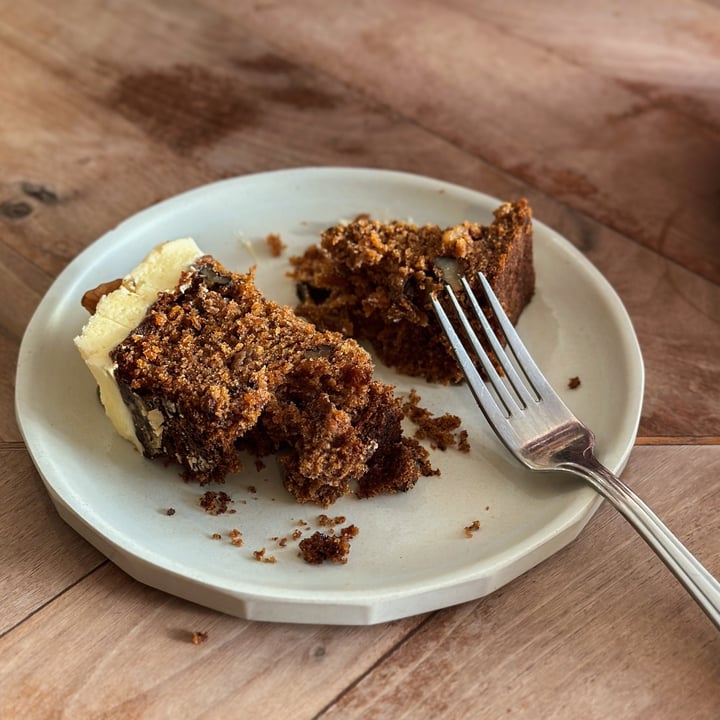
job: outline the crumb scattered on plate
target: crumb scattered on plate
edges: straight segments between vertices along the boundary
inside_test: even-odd
[[[330,561],[337,564],[343,564],[347,563],[350,550],[350,543],[353,537],[358,536],[359,530],[354,524],[341,528],[340,535],[332,535],[318,531],[311,536],[302,540],[299,544],[299,548],[304,561],[310,564],[320,564],[326,561]]]
[[[472,523],[464,528],[465,536],[469,538],[473,537],[473,534],[480,529],[480,521],[475,519]]]
[[[266,563],[276,563],[277,561],[276,557],[272,555],[267,555],[265,546],[262,549],[253,551],[253,556],[256,561]]]
[[[208,639],[208,632],[202,631],[194,631],[191,638],[193,644],[198,645],[204,642]]]
[[[570,389],[574,389],[578,388],[581,384],[581,379],[577,376],[570,378],[568,382],[568,388]]]
[[[331,527],[333,528],[337,525],[342,524],[346,522],[346,517],[341,515],[335,517],[331,517],[326,514],[320,514],[317,518],[318,525],[322,527]]]
[[[280,257],[287,247],[287,246],[282,240],[280,235],[276,233],[271,233],[266,236],[266,242],[270,250],[271,257]]]
[[[451,447],[455,447],[462,452],[469,452],[470,448],[467,431],[459,429],[462,421],[458,416],[447,413],[436,417],[428,410],[420,406],[421,397],[413,387],[409,393],[407,398],[403,405],[403,410],[405,417],[418,427],[414,437],[419,440],[428,439],[432,447],[443,451]]]
[[[214,491],[206,491],[200,498],[200,505],[204,508],[205,512],[213,515],[217,515],[233,511],[229,509],[229,504],[234,502],[230,495],[223,491],[218,492]]]

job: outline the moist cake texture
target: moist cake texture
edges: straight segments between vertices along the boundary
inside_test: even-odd
[[[140,319],[128,332],[114,327],[108,361],[104,366],[105,395],[117,393],[132,422],[132,434],[123,418],[122,431],[149,457],[167,458],[180,464],[185,478],[203,483],[223,481],[227,474],[240,470],[240,452],[245,450],[259,457],[277,452],[287,489],[299,502],[314,502],[325,506],[354,489],[360,497],[410,490],[420,475],[430,473],[426,451],[414,440],[403,436],[401,428],[402,408],[391,387],[373,379],[373,366],[369,355],[353,340],[331,331],[321,331],[286,307],[266,300],[255,286],[253,273],[232,273],[207,254],[183,259],[173,287],[154,292]],[[113,294],[127,290],[122,286],[98,302],[98,311],[112,316]],[[103,354],[82,336],[76,340],[85,358]]]
[[[334,330],[359,340],[369,340],[381,361],[405,374],[422,377],[432,382],[456,383],[462,381],[462,374],[430,306],[428,296],[441,291],[444,271],[451,265],[451,273],[466,276],[474,290],[478,290],[477,271],[485,274],[513,323],[533,296],[535,279],[532,258],[532,230],[531,211],[525,200],[513,203],[505,203],[495,210],[493,223],[486,225],[467,222],[445,229],[435,225],[418,226],[402,222],[382,223],[362,215],[352,222],[331,227],[322,234],[321,243],[310,247],[302,256],[291,258],[300,301],[296,312],[322,328]]]

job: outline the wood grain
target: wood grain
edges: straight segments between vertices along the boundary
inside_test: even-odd
[[[684,717],[691,707],[692,718],[711,718],[720,703],[720,687],[715,680],[720,669],[720,637],[627,524],[605,505],[576,542],[533,571],[488,598],[435,614],[408,642],[398,647],[390,662],[377,667],[324,714],[323,719],[340,718],[489,717],[546,718],[563,717],[611,718]],[[661,513],[716,574],[720,569],[719,523],[713,508],[718,496],[712,481],[720,468],[720,448],[687,448],[680,450],[636,449],[628,469],[627,480]],[[706,503],[688,504],[683,498],[705,484]],[[707,473],[697,474],[697,459],[707,464]]]
[[[59,518],[25,450],[21,448],[0,449],[0,465],[4,468],[0,478],[0,586],[2,590],[2,612],[0,616],[0,636],[61,594],[68,588],[107,561]]]
[[[39,54],[43,67],[24,68],[27,83],[41,88],[45,82],[55,98],[53,120],[66,118],[51,135],[40,126],[32,129],[51,143],[35,152],[54,155],[62,143],[75,152],[78,143],[63,135],[63,126],[92,138],[103,132],[112,138],[99,157],[85,151],[83,157],[96,157],[92,165],[73,172],[74,190],[60,191],[56,181],[44,181],[60,196],[69,196],[63,206],[53,206],[53,217],[40,224],[41,215],[11,222],[9,239],[18,253],[32,253],[33,261],[52,271],[127,214],[195,183],[253,169],[245,163],[252,156],[255,169],[309,163],[376,165],[430,174],[481,189],[501,197],[529,196],[538,218],[555,227],[588,254],[618,290],[634,318],[648,365],[648,383],[664,391],[647,397],[641,430],[642,435],[712,434],[720,419],[714,390],[720,381],[720,366],[714,360],[720,348],[720,296],[718,287],[580,213],[495,169],[442,136],[395,115],[388,119],[382,106],[327,76],[319,80],[301,65],[253,37],[239,45],[236,27],[222,25],[223,15],[197,7],[192,15],[174,18],[174,42],[159,61],[148,49],[152,37],[163,32],[166,20],[160,11],[143,2],[130,14],[116,10],[103,15],[90,39],[78,19],[89,13],[92,3],[75,0],[61,18],[41,4],[41,21],[19,14],[33,34],[14,42],[25,53]],[[229,100],[221,120],[203,111],[224,94],[250,99],[259,114],[252,123]],[[139,66],[144,52],[152,69],[143,74],[133,69],[123,75],[122,62],[129,52]],[[57,260],[32,250],[33,241],[58,248],[71,241]],[[70,84],[59,73],[64,63],[77,69],[77,77]],[[675,377],[692,378],[691,398]],[[123,42],[110,43],[107,36],[119,29]],[[141,32],[125,37],[139,23],[145,30],[147,43]],[[179,126],[163,139],[161,130],[175,123]],[[320,125],[308,121],[319,111],[324,119]],[[662,314],[644,311],[659,304],[664,307]],[[8,55],[8,62],[20,63],[20,55]],[[28,181],[17,175],[15,188]],[[406,147],[421,148],[420,153],[408,153]],[[211,62],[212,71],[204,70],[203,62]],[[106,217],[104,226],[92,217]],[[164,95],[153,91],[161,83]],[[103,168],[114,167],[109,177]]]
[[[574,544],[511,584],[487,598],[429,615],[369,628],[342,628],[251,623],[227,617],[141,586],[108,563],[80,581],[0,640],[0,672],[14,678],[13,686],[0,696],[0,712],[12,718],[23,708],[31,708],[35,718],[53,717],[59,705],[67,717],[165,717],[179,713],[218,719],[241,711],[249,717],[272,718],[290,710],[297,718],[372,718],[502,716],[509,711],[513,717],[567,717],[565,711],[589,717],[679,717],[692,701],[693,717],[710,717],[720,698],[715,678],[720,668],[720,640],[706,619],[624,521],[605,506]],[[720,469],[720,448],[637,448],[628,467],[627,479],[716,573],[720,571],[720,533],[712,502],[717,492],[711,481]],[[191,639],[194,631],[208,632],[208,640],[196,647]]]
[[[720,217],[717,202],[718,127],[709,111],[702,125],[678,109],[694,103],[703,108],[704,95],[696,97],[688,83],[683,94],[653,96],[651,90],[667,79],[668,69],[662,64],[645,84],[615,78],[543,44],[545,33],[552,39],[559,24],[576,39],[583,29],[569,21],[573,12],[559,5],[553,13],[535,13],[527,31],[515,30],[521,6],[505,24],[496,22],[491,7],[463,1],[441,6],[434,1],[368,2],[350,7],[343,4],[277,2],[256,13],[254,3],[227,4],[219,0],[203,0],[258,32],[289,54],[311,60],[316,67],[458,145],[617,230],[716,282],[720,279],[720,263],[712,232]],[[717,13],[701,3],[684,3],[692,29],[702,32],[704,19]],[[717,64],[719,45],[708,37],[696,54],[695,68],[704,66],[707,55]],[[626,10],[616,23],[639,24],[650,11],[641,2]],[[658,27],[654,42],[668,44]],[[686,59],[675,57],[670,69],[682,66]],[[643,32],[652,32],[653,24],[642,23]],[[673,152],[657,151],[666,142]],[[604,37],[613,37],[611,26]],[[594,21],[591,12],[584,22]]]
[[[244,717],[273,718],[290,711],[298,718],[312,718],[350,682],[363,674],[423,619],[414,618],[369,628],[334,628],[319,626],[253,623],[223,616],[134,583],[115,567],[108,564],[94,574],[91,582],[77,584],[54,603],[52,610],[40,611],[10,635],[0,639],[2,671],[15,677],[14,687],[6,688],[0,699],[0,715],[14,718],[30,707],[34,717],[52,717],[59,706],[66,717],[102,718],[231,717],[242,711]],[[191,636],[198,631],[208,633],[207,641],[194,646]],[[50,650],[38,656],[38,646]],[[64,647],[62,654],[52,650]]]
[[[611,0],[591,5],[560,0],[539,10],[517,0],[365,0],[359,3],[204,0],[103,2],[27,0],[2,4],[0,26],[0,274],[0,717],[58,718],[275,717],[317,718],[638,718],[715,720],[720,702],[718,637],[709,622],[623,519],[604,505],[575,543],[488,598],[400,622],[365,628],[261,624],[230,618],[142,586],[111,564],[60,520],[25,450],[14,416],[14,377],[19,344],[32,312],[52,281],[80,251],[131,214],[179,191],[229,176],[299,165],[371,166],[410,171],[455,182],[504,199],[528,197],[536,217],[568,238],[608,279],[629,311],[646,361],[646,385],[640,435],[624,476],[716,575],[720,575],[717,474],[720,470],[720,252],[719,248],[720,6],[716,0]],[[193,645],[194,631],[208,631],[207,641]]]

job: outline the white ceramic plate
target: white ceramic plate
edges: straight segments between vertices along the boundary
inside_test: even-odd
[[[98,402],[94,382],[71,342],[88,317],[79,302],[84,290],[127,272],[161,241],[189,235],[231,269],[242,271],[256,263],[258,285],[270,299],[294,305],[294,287],[287,275],[289,254],[300,254],[327,227],[364,211],[384,220],[396,218],[450,225],[466,219],[488,221],[499,200],[436,180],[394,172],[337,168],[316,168],[272,172],[218,182],[169,199],[130,218],[86,249],[59,275],[30,322],[20,350],[16,389],[16,413],[29,451],[62,518],[125,571],[142,582],[209,607],[252,620],[369,625],[456,604],[488,594],[559,550],[577,536],[600,502],[594,492],[563,474],[533,476],[515,463],[488,430],[466,387],[434,387],[378,367],[378,375],[404,393],[415,386],[424,406],[438,414],[450,411],[462,417],[473,450],[468,454],[434,451],[431,458],[443,475],[424,479],[408,494],[364,500],[346,496],[326,512],[344,516],[359,528],[346,565],[309,566],[299,556],[295,540],[280,548],[274,537],[289,537],[302,519],[315,529],[321,508],[296,504],[284,490],[274,462],[259,472],[252,462],[222,488],[234,498],[235,514],[208,515],[199,507],[200,487],[182,482],[176,468],[145,460],[114,433]],[[620,473],[633,445],[641,408],[644,369],[637,341],[624,307],[606,281],[575,248],[545,225],[535,222],[536,295],[519,322],[520,333],[567,403],[597,434],[600,459]],[[289,249],[279,258],[271,258],[265,239],[268,233],[279,233]],[[244,547],[232,546],[226,534],[235,527],[243,532]],[[253,551],[263,548],[278,561],[272,564],[253,560]],[[481,528],[468,539],[463,529],[477,519]],[[568,378],[580,375],[581,388],[567,391]]]

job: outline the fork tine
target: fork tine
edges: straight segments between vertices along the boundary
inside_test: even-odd
[[[500,326],[507,343],[529,385],[533,388],[538,400],[554,398],[556,393],[547,381],[507,316],[489,282],[483,273],[478,273],[483,292],[491,307],[494,315]],[[503,356],[507,357],[506,352],[502,351],[499,357]],[[508,371],[503,363],[503,368]]]
[[[491,425],[495,427],[502,427],[509,415],[507,408],[501,406],[496,402],[463,344],[439,299],[433,294],[430,299],[434,311],[440,323],[462,369],[473,394],[479,406],[486,416]]]
[[[483,331],[491,346],[494,354],[498,361],[510,385],[520,400],[522,409],[527,407],[540,398],[530,392],[526,384],[520,377],[492,327],[486,315],[483,311],[467,279],[463,277],[461,281],[471,305],[475,316],[482,326]],[[502,318],[498,318],[498,308],[502,309],[488,282],[487,287],[492,292],[495,303],[492,307],[495,315],[500,323],[503,317],[509,323],[506,315],[502,311]],[[474,346],[478,343],[473,333],[471,337]],[[483,285],[483,290],[487,297],[487,290]],[[485,278],[482,274],[478,273],[479,278]],[[536,389],[531,385],[532,391]],[[501,323],[501,328],[505,329]]]
[[[464,329],[466,336],[469,340],[477,356],[490,384],[504,407],[506,416],[510,416],[518,407],[517,401],[509,392],[499,375],[488,354],[480,342],[452,287],[448,285],[445,290]],[[461,282],[465,282],[465,278],[461,278]],[[483,320],[487,321],[483,316]]]

